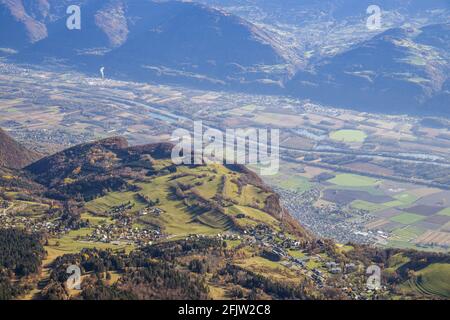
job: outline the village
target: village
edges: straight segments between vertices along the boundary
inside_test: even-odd
[[[158,216],[162,214],[163,210],[153,206],[153,203],[148,205],[143,209],[139,211],[137,215],[129,213],[135,206],[130,202],[128,202],[114,207],[103,214],[106,216],[112,218],[112,223],[103,222],[92,227],[94,228],[92,233],[82,238],[83,241],[109,243],[114,245],[127,244],[133,244],[139,247],[153,244],[156,241],[166,238],[166,236],[157,228],[142,227],[138,222],[138,217],[149,215],[153,215]]]
[[[41,233],[46,234],[52,236],[57,236],[68,232],[72,229],[68,226],[60,219],[53,219],[51,220],[43,218],[31,219],[28,216],[15,214],[13,210],[8,211],[7,208],[0,204],[0,229],[18,228],[23,229],[31,233]]]
[[[283,206],[287,209],[312,232],[326,238],[333,238],[341,243],[356,242],[354,243],[368,244],[381,241],[384,234],[380,234],[365,229],[365,224],[374,219],[373,215],[363,210],[356,209],[352,209],[351,214],[342,208],[336,206],[326,205],[319,207],[314,205],[320,197],[320,191],[317,187],[303,193],[293,191],[278,187],[273,188],[282,197]],[[344,217],[348,219],[341,219]]]
[[[77,236],[78,241],[119,245],[132,245],[136,247],[148,246],[168,238],[163,231],[155,226],[141,224],[140,218],[151,216],[159,217],[165,214],[164,210],[158,207],[159,199],[153,200],[141,195],[140,201],[147,205],[137,211],[134,203],[129,201],[113,207],[97,217],[105,219],[97,223],[82,219],[75,225],[68,225],[59,217],[48,219],[36,217],[32,219],[24,213],[24,207],[4,200],[0,204],[0,228],[22,228],[30,232],[43,232],[50,236],[59,237],[81,226],[90,230],[89,234],[82,236]],[[186,239],[197,238],[215,239],[223,241],[239,241],[238,248],[249,246],[257,249],[264,258],[277,263],[289,269],[294,270],[314,282],[319,288],[324,287],[335,277],[347,279],[348,286],[340,289],[346,294],[355,299],[363,299],[373,293],[368,288],[363,288],[354,280],[358,278],[365,266],[353,263],[341,263],[317,254],[306,254],[302,242],[288,236],[284,233],[261,223],[254,226],[247,226],[240,234],[232,231],[218,234],[214,236],[198,234],[189,235]],[[319,239],[319,246],[324,245]],[[352,276],[353,272],[358,274]]]
[[[368,288],[360,283],[356,280],[360,274],[365,272],[365,266],[353,263],[342,263],[324,258],[320,255],[312,255],[304,254],[301,242],[286,237],[282,232],[277,232],[265,225],[261,224],[254,227],[248,228],[244,231],[242,236],[234,233],[228,233],[218,234],[212,237],[207,235],[195,234],[189,236],[185,239],[190,239],[209,238],[219,240],[239,240],[242,242],[235,249],[247,246],[257,247],[262,250],[262,255],[267,259],[279,263],[287,268],[296,270],[301,274],[309,278],[320,288],[324,287],[334,277],[341,277],[347,280],[347,286],[339,289],[353,299],[365,299],[376,292],[382,292],[385,288],[374,289]],[[294,252],[302,253],[302,257],[294,257]],[[310,267],[311,261],[315,267]],[[319,239],[319,245],[323,244]]]

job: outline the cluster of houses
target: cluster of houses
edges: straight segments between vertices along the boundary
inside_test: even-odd
[[[289,249],[300,249],[300,242],[290,238],[286,237],[284,233],[275,231],[267,225],[263,224],[259,224],[258,226],[252,227],[247,228],[244,232],[245,235],[255,238],[257,242],[258,241],[266,243],[275,244],[280,248]],[[282,243],[278,243],[280,239]],[[278,240],[276,244],[275,240]]]
[[[141,216],[145,216],[150,214],[155,216],[159,216],[164,213],[164,210],[160,209],[162,208],[148,206],[147,207],[139,211],[139,215]]]
[[[3,229],[19,228],[31,233],[45,233],[51,235],[58,235],[69,232],[70,228],[66,227],[60,220],[55,220],[51,221],[47,220],[40,221],[37,219],[31,219],[28,217],[13,215],[0,212],[0,228]]]
[[[122,243],[133,244],[137,246],[143,246],[150,245],[154,242],[163,239],[165,236],[157,229],[142,229],[134,226],[135,216],[128,214],[129,211],[134,208],[135,204],[128,202],[112,208],[105,214],[113,217],[114,221],[113,223],[105,223],[94,226],[94,231],[82,240],[93,242],[99,242],[117,244],[117,245]],[[139,211],[139,215],[144,216],[148,214],[160,215],[164,212],[162,209],[154,207],[148,206],[146,208]]]
[[[281,197],[283,206],[287,209],[307,227],[315,234],[322,237],[334,239],[341,243],[355,242],[356,243],[374,243],[380,235],[370,232],[366,232],[365,225],[375,217],[365,210],[342,208],[335,205],[323,205],[317,208],[316,203],[321,197],[321,191],[317,188],[301,193],[280,188],[274,187],[274,189]]]
[[[9,202],[4,200],[0,200],[0,209],[7,209],[10,205],[10,203]],[[1,213],[3,210],[0,211],[0,212]]]
[[[116,206],[110,209],[109,211],[105,212],[106,215],[114,217],[121,216],[122,216],[129,211],[134,208],[135,204],[130,202],[127,202],[127,203]],[[164,210],[153,205],[148,205],[143,209],[139,210],[138,215],[143,216],[151,214],[157,216],[159,216],[164,213]]]
[[[240,240],[243,238],[240,235],[232,233],[225,233],[223,234],[218,234],[216,235],[216,239],[223,240]]]
[[[111,216],[113,216],[122,215],[133,208],[134,206],[134,204],[129,201],[130,202],[113,207],[108,211],[104,213],[108,215]]]
[[[263,225],[260,225],[253,228],[250,228],[246,230],[245,234],[254,238],[254,241],[260,244],[264,247],[270,249],[270,256],[278,260],[283,260],[283,264],[288,267],[296,266],[305,270],[307,262],[311,259],[315,259],[319,262],[323,260],[321,256],[311,257],[293,257],[288,250],[301,250],[301,243],[293,239],[287,237],[283,234],[274,231],[267,226]],[[344,274],[344,275],[355,272],[357,270],[357,266],[353,263],[349,263],[342,265],[334,261],[329,261],[327,262],[322,262],[325,269],[332,274]],[[324,271],[319,268],[312,268],[312,270],[307,272],[311,278],[319,287],[323,286],[326,278]]]
[[[319,287],[323,286],[325,279],[323,273],[323,272],[318,269],[313,269],[312,272],[312,278],[316,283]]]
[[[125,243],[130,244],[134,244],[137,246],[151,245],[155,241],[161,240],[164,236],[159,230],[153,229],[142,229],[133,227],[131,223],[128,224],[115,223],[111,224],[102,224],[94,226],[94,231],[83,239],[84,241],[99,242],[117,244]]]
[[[191,234],[186,237],[186,241],[187,240],[204,239],[207,238],[221,240],[241,240],[242,238],[240,235],[232,233],[227,233],[219,234],[221,233],[218,234],[213,236],[200,234]]]
[[[341,265],[333,261],[329,262],[327,262],[326,261],[325,266],[332,274],[349,273],[355,272],[357,269],[356,265],[353,263],[345,264],[343,269],[341,266]]]
[[[320,255],[300,257],[293,257],[290,250],[301,250],[301,245],[298,241],[288,238],[281,234],[264,225],[259,225],[254,227],[246,229],[243,236],[231,233],[217,234],[215,238],[223,240],[242,240],[248,244],[253,244],[264,248],[263,253],[270,259],[274,259],[278,261],[283,265],[290,268],[297,267],[304,270],[311,280],[315,282],[318,287],[324,287],[328,274],[343,275],[341,276],[349,280],[350,274],[358,270],[358,266],[353,263],[342,264],[335,261],[325,261]],[[349,282],[350,287],[342,288],[343,291],[354,298],[364,298],[359,289]],[[313,258],[322,267],[307,268],[307,263]],[[210,236],[195,234],[187,237],[187,239],[212,238]]]

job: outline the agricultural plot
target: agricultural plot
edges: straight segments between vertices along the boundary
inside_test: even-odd
[[[407,224],[412,224],[414,223],[422,220],[426,218],[425,217],[420,215],[408,213],[402,213],[398,215],[391,218],[390,220],[392,221],[401,223],[406,225]]]
[[[450,191],[444,191],[436,193],[435,193],[422,198],[416,204],[420,204],[432,206],[440,206],[445,208],[449,208],[450,206]]]
[[[402,193],[393,196],[392,198],[387,196],[373,196],[369,201],[363,200],[356,200],[351,203],[352,207],[359,209],[368,211],[373,212],[383,211],[384,212],[388,209],[396,208],[400,209],[405,207],[415,202],[417,198],[407,193]],[[381,200],[390,200],[390,201],[385,202]]]
[[[406,241],[408,242],[416,238],[421,235],[425,232],[425,230],[418,227],[412,226],[407,226],[403,228],[399,228],[393,231],[393,235],[391,238],[394,240],[402,241]]]
[[[326,172],[325,170],[313,167],[301,167],[282,161],[280,165],[282,169],[277,175],[264,177],[269,184],[274,184],[288,190],[293,191],[300,193],[303,193],[313,188],[314,184],[310,179],[321,173]],[[256,172],[256,166],[250,167]]]
[[[362,162],[353,162],[345,165],[345,167],[351,169],[356,170],[359,172],[365,172],[378,175],[385,176],[391,176],[395,174],[394,170],[369,162],[364,162],[360,161]]]
[[[428,245],[432,245],[445,246],[449,247],[450,245],[450,233],[446,232],[430,231],[428,231],[413,241],[417,244]]]
[[[419,205],[415,205],[415,206],[407,208],[405,208],[405,211],[421,215],[430,216],[435,214],[443,210],[445,208],[435,206]]]
[[[390,208],[388,209],[382,210],[375,213],[373,214],[376,215],[377,217],[384,218],[389,218],[393,217],[402,213],[402,211],[398,209],[394,208]]]
[[[242,227],[249,226],[255,226],[261,223],[265,223],[265,224],[269,225],[276,230],[279,230],[279,224],[276,219],[260,210],[254,208],[242,206],[233,206],[228,208],[227,209],[227,213],[235,217],[240,217],[236,221],[237,224]]]
[[[215,234],[226,230],[227,221],[222,221],[220,217],[216,216],[210,212],[205,212],[200,216],[191,210],[181,201],[173,198],[169,188],[169,184],[170,175],[154,178],[151,182],[135,183],[141,190],[137,192],[110,193],[107,195],[90,202],[85,206],[94,214],[101,215],[117,206],[125,204],[129,202],[133,207],[129,210],[129,214],[137,216],[139,211],[147,207],[144,203],[138,200],[137,193],[145,195],[154,200],[159,199],[158,207],[165,213],[160,216],[155,216],[147,215],[138,218],[142,223],[141,227],[147,227],[147,224],[154,225],[161,227],[165,233],[178,237],[182,237],[192,233],[205,234]],[[210,186],[211,190],[215,190],[217,186],[217,181],[213,179]],[[209,196],[209,192],[205,192],[205,196]]]
[[[447,209],[444,209],[437,214],[441,215],[448,216],[450,217],[450,208],[445,208]]]
[[[260,124],[267,125],[271,125],[282,128],[294,128],[302,125],[304,121],[303,117],[285,114],[276,113],[260,112],[255,116],[254,121]]]
[[[444,225],[449,222],[450,222],[450,218],[449,216],[437,215],[433,215],[428,217],[423,221],[425,222],[435,224],[440,226]]]
[[[315,208],[324,210],[328,207],[333,208],[346,212],[347,216],[340,219],[347,219],[350,223],[359,219],[361,214],[365,217],[372,217],[362,222],[362,229],[367,230],[377,237],[375,241],[381,244],[396,247],[415,249],[445,251],[449,250],[445,241],[440,241],[438,245],[416,240],[428,232],[437,232],[449,234],[450,228],[450,208],[441,205],[447,200],[443,200],[449,193],[435,188],[417,187],[416,185],[388,180],[377,179],[361,175],[345,173],[335,173],[335,177],[326,181],[325,183],[311,182],[312,174],[309,178],[297,168],[298,172],[288,165],[277,176],[270,179],[271,182],[287,190],[296,191],[300,194],[305,192],[305,188],[310,189],[321,188],[319,198],[314,203]],[[330,220],[337,217],[330,210]],[[382,232],[382,237],[377,236],[378,231]],[[326,172],[333,173],[328,170]]]
[[[260,256],[255,257],[247,258],[241,261],[237,261],[236,264],[246,269],[259,274],[273,278],[278,280],[290,282],[296,282],[298,278],[298,274],[291,268],[285,266],[278,262],[272,261]]]
[[[369,187],[377,185],[379,181],[375,179],[363,176],[351,174],[339,174],[334,178],[327,181],[329,182],[339,186],[348,187]]]
[[[373,195],[366,191],[351,190],[341,189],[330,189],[332,188],[324,190],[322,198],[327,201],[338,203],[342,205],[346,205],[356,200],[360,200],[362,201],[376,203],[380,204],[394,200],[394,199],[388,196],[384,195]]]
[[[385,208],[387,208],[381,204],[374,203],[362,200],[356,200],[351,203],[351,207],[357,209],[364,210],[369,212],[373,212],[381,210]]]
[[[388,209],[375,214],[382,219],[388,219],[393,222],[401,225],[393,229],[390,239],[391,243],[397,246],[416,248],[428,248],[436,246],[445,251],[450,247],[450,229],[446,229],[446,225],[450,223],[450,217],[445,215],[439,215],[439,211],[436,207],[432,210],[428,207],[418,206],[405,209]],[[372,222],[368,227],[372,227],[371,229],[378,228],[386,230],[386,224],[377,227],[376,222]],[[417,213],[411,213],[413,211]]]
[[[306,191],[310,189],[312,185],[308,180],[308,179],[302,177],[296,176],[292,176],[286,179],[282,179],[279,184],[282,187],[286,189],[296,191],[301,193]]]
[[[327,181],[335,185],[325,189],[322,193],[321,199],[338,205],[342,207],[349,205],[351,208],[367,212],[376,218],[365,224],[366,229],[375,232],[379,230],[388,234],[388,246],[429,250],[432,246],[437,250],[449,250],[449,244],[446,237],[450,235],[450,210],[442,206],[442,197],[447,195],[447,192],[440,192],[434,189],[423,188],[417,191],[406,184],[396,186],[395,182],[388,190],[379,187],[386,182],[350,174],[339,174],[334,178]],[[431,234],[426,238],[427,233]]]
[[[331,133],[330,136],[331,139],[337,141],[349,143],[357,142],[361,143],[364,142],[367,137],[367,135],[364,131],[358,130],[339,130]]]
[[[436,263],[416,272],[416,277],[410,280],[402,286],[406,290],[410,290],[417,291],[426,295],[437,295],[447,299],[450,298],[450,287],[448,281],[450,278],[450,265],[448,264]]]

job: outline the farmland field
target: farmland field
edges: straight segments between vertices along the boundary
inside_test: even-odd
[[[420,215],[408,213],[403,213],[401,214],[391,218],[391,221],[397,222],[405,224],[411,224],[419,221],[424,219],[424,217]]]
[[[365,210],[371,212],[378,211],[386,208],[381,204],[373,203],[361,200],[356,200],[351,203],[351,205],[352,207],[358,209]]]
[[[327,181],[334,184],[335,184],[339,186],[350,187],[368,187],[376,185],[379,182],[375,179],[371,178],[352,174],[339,174],[334,178],[330,180]]]
[[[298,192],[303,192],[309,190],[311,187],[311,183],[305,178],[296,176],[292,176],[286,179],[282,179],[280,182],[280,186],[282,186],[282,187],[290,190],[294,190]]]
[[[351,142],[364,142],[367,137],[367,135],[364,131],[358,130],[340,130],[333,132],[330,134],[330,138],[333,140],[337,141],[353,143]]]
[[[450,208],[447,208],[443,210],[438,213],[439,215],[450,216]]]
[[[416,290],[422,293],[427,294],[435,294],[445,298],[450,298],[450,288],[448,285],[448,279],[450,279],[450,266],[447,264],[442,264],[436,263],[416,272],[416,279],[409,280],[407,284],[412,290]]]
[[[394,230],[393,235],[397,237],[401,241],[410,241],[414,239],[424,233],[424,230],[420,228],[412,226],[407,226],[407,227],[399,229]]]
[[[450,210],[445,208],[445,198],[449,192],[444,192],[439,189],[422,187],[411,184],[402,183],[386,179],[380,179],[352,173],[342,173],[334,171],[320,169],[317,174],[327,174],[335,177],[321,182],[316,179],[317,175],[306,176],[303,170],[295,170],[289,166],[284,167],[278,176],[267,180],[279,187],[303,195],[319,188],[318,197],[314,202],[314,207],[323,210],[328,209],[328,215],[321,216],[329,219],[329,226],[324,225],[322,231],[326,233],[333,229],[337,218],[342,220],[342,215],[337,216],[333,208],[338,208],[339,212],[345,212],[348,223],[352,224],[363,216],[361,227],[361,231],[363,235],[382,246],[431,251],[447,252],[450,242],[447,238],[450,228]],[[318,225],[319,220],[315,214],[311,219]],[[300,220],[304,221],[310,217],[301,216]],[[346,243],[345,239],[340,243]],[[367,231],[370,235],[365,235]]]

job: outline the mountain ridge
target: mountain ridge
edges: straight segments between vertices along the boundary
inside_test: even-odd
[[[135,1],[115,0],[103,1],[95,0],[74,2],[82,6],[82,20],[81,30],[67,30],[66,25],[67,15],[52,1],[45,0],[48,5],[47,15],[52,18],[33,20],[45,27],[45,35],[38,40],[20,44],[13,48],[17,53],[8,57],[18,62],[38,64],[46,63],[50,60],[64,62],[81,71],[96,75],[101,66],[106,67],[106,75],[139,81],[166,81],[200,85],[213,88],[242,86],[257,87],[264,83],[264,87],[279,88],[284,75],[280,72],[267,72],[268,67],[275,69],[280,65],[288,69],[290,56],[269,34],[243,19],[218,9],[214,9],[198,3],[177,1]],[[8,0],[15,3],[28,16],[21,0]],[[0,43],[8,48],[8,41],[0,39]]]
[[[435,100],[440,95],[446,93],[445,84],[448,80],[448,73],[450,66],[446,40],[450,34],[450,24],[441,24],[424,27],[420,29],[406,28],[390,29],[379,35],[331,58],[326,59],[315,66],[314,71],[300,71],[287,85],[291,93],[297,96],[307,96],[320,102],[367,112],[384,113],[449,116],[446,104]]]
[[[21,0],[2,0],[0,14],[10,17],[3,19],[4,28],[14,25],[18,33],[2,34],[19,43],[15,46],[7,39],[0,38],[3,54],[14,62],[58,67],[62,65],[92,75],[100,76],[99,68],[104,67],[105,76],[116,79],[183,85],[205,89],[274,94],[286,94],[303,99],[308,99],[333,106],[370,112],[422,115],[449,116],[446,101],[449,97],[447,73],[450,68],[448,24],[425,25],[419,28],[411,26],[395,27],[380,33],[374,32],[370,39],[352,43],[350,47],[333,55],[314,56],[314,52],[320,49],[292,45],[281,39],[282,34],[278,34],[263,24],[250,22],[221,8],[213,8],[194,2],[160,1],[92,0],[67,1],[41,0],[38,4]],[[332,13],[332,21],[345,21],[342,10],[353,5],[344,2],[320,4],[309,2],[300,6],[302,15],[309,9]],[[69,3],[82,6],[82,30],[68,30],[65,24],[67,15],[64,9]],[[381,4],[390,11],[407,2],[404,17],[418,12],[420,7],[429,12],[433,7],[445,12],[442,1],[417,6],[407,1],[400,0],[391,5]],[[364,4],[358,2],[358,10],[351,9],[352,24],[364,18]],[[11,21],[11,11],[18,17]],[[329,45],[318,40],[323,48]],[[279,10],[283,6],[273,5]],[[313,59],[304,58],[312,54]],[[297,50],[311,50],[302,53]]]
[[[169,143],[157,143],[135,146],[129,146],[127,140],[122,137],[113,137],[78,145],[41,159],[23,169],[34,177],[35,181],[49,188],[49,195],[58,199],[68,200],[74,197],[81,197],[88,201],[105,194],[104,187],[110,191],[122,191],[134,189],[130,186],[129,180],[139,175],[150,175],[157,174],[152,168],[157,161],[170,159],[173,145]],[[259,176],[242,165],[227,165],[226,168],[241,175],[240,182],[245,185],[251,185],[271,195],[265,199],[264,207],[260,209],[278,220],[281,216],[284,226],[293,233],[306,239],[312,237],[281,205],[279,196],[266,185]],[[176,166],[167,163],[166,170],[176,172]],[[101,187],[87,187],[94,184]],[[151,169],[145,174],[145,168]],[[137,170],[134,174],[131,170]],[[67,180],[71,181],[68,186]]]
[[[42,157],[37,153],[29,150],[24,147],[18,143],[12,138],[3,130],[0,127],[0,166],[9,167],[9,168],[18,169],[22,168],[31,163]]]

